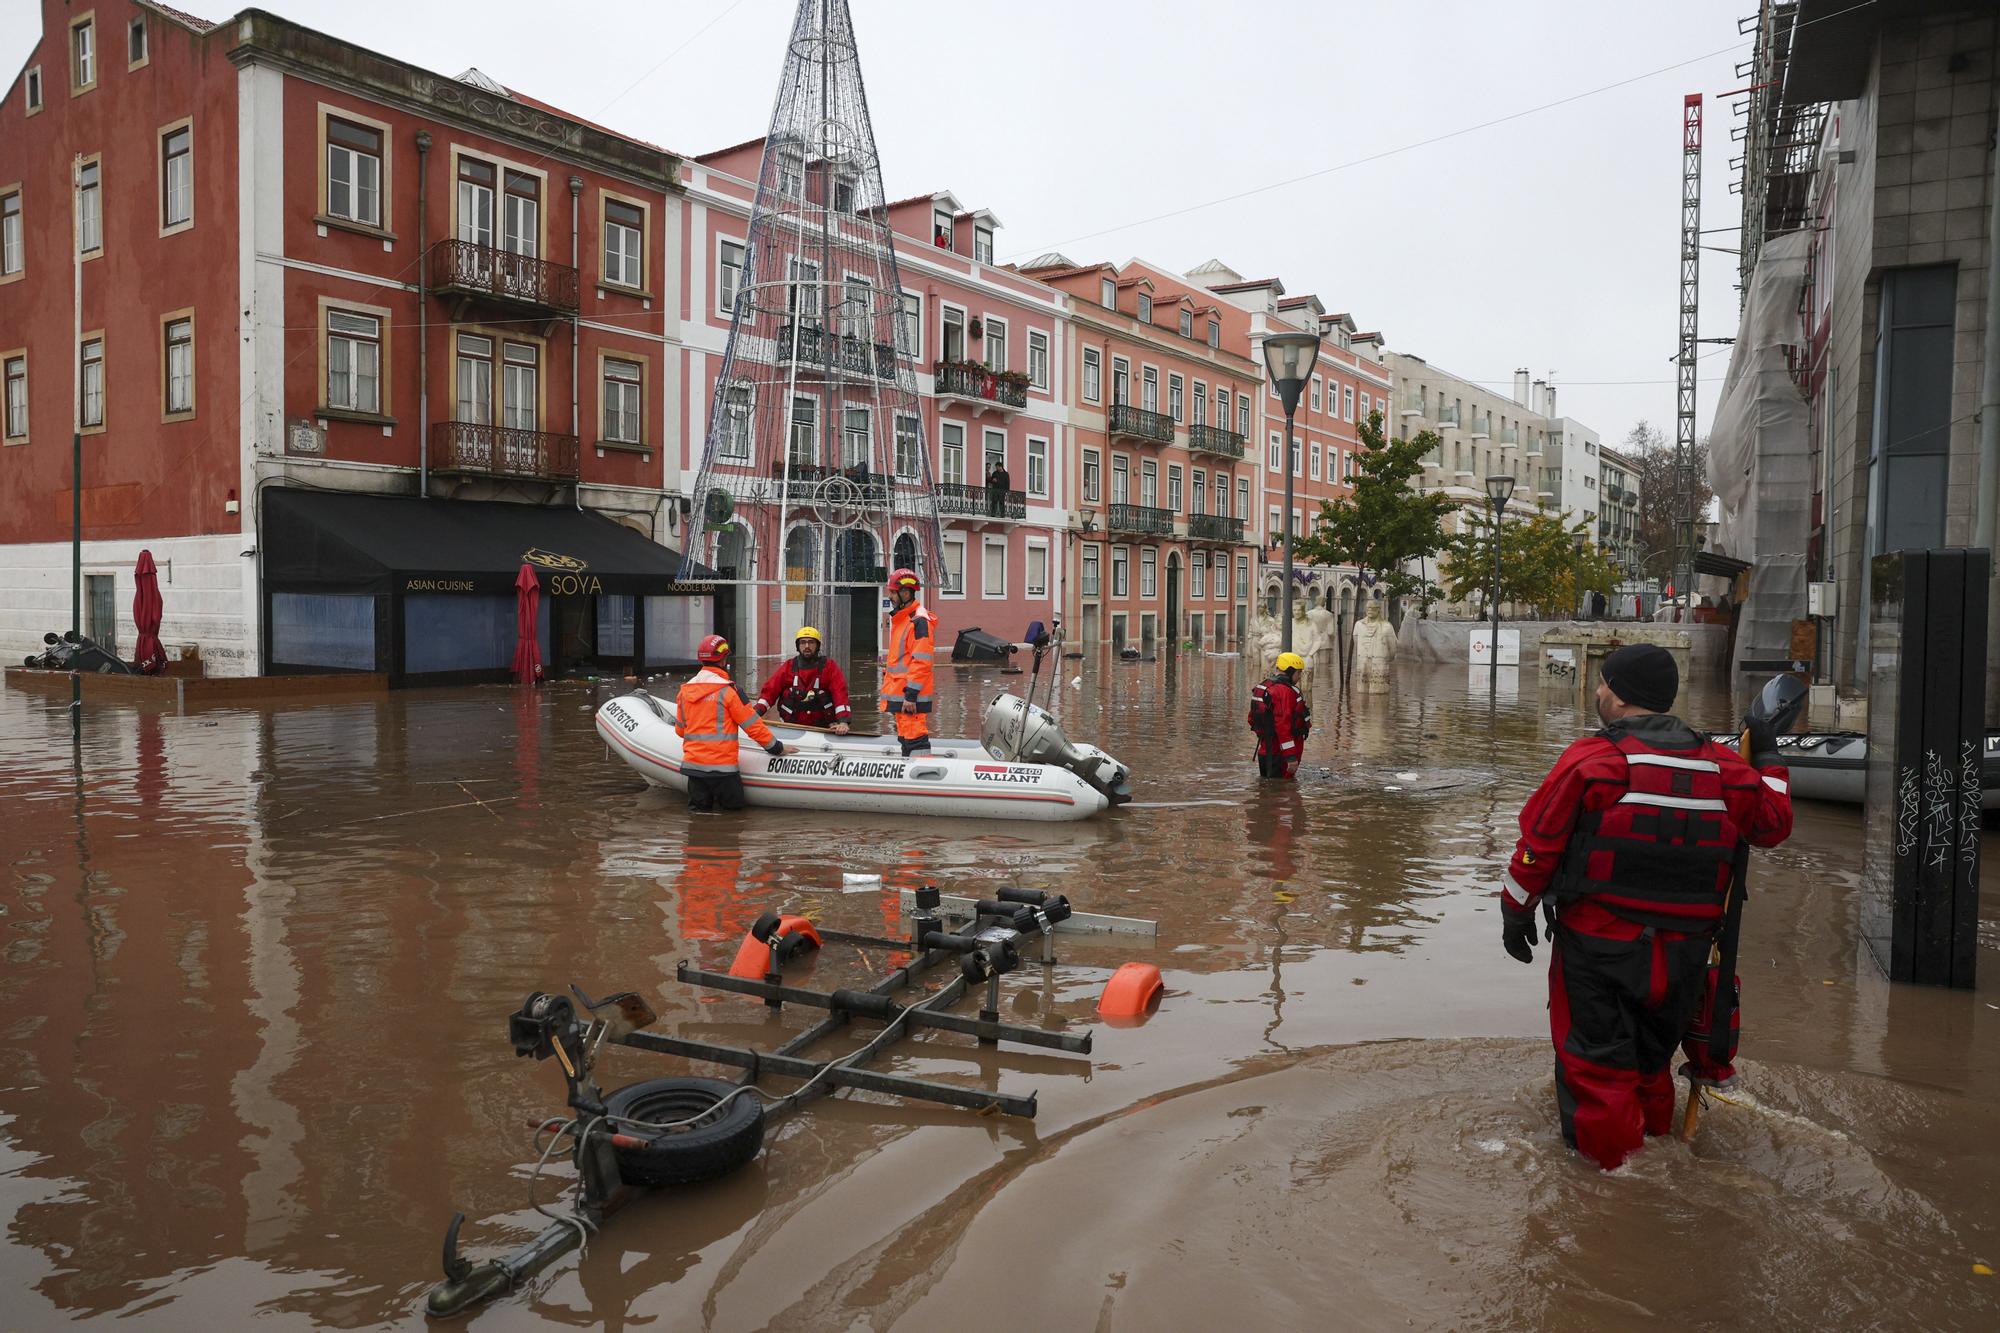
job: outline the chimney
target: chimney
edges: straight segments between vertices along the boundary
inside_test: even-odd
[[[1543,414],[1553,420],[1557,416],[1557,389],[1553,383],[1548,383],[1545,390],[1545,409]]]
[[[1531,412],[1547,415],[1543,412],[1546,396],[1546,382],[1541,380],[1534,380],[1532,394],[1526,405]]]
[[[1518,368],[1514,373],[1514,380],[1513,397],[1515,402],[1522,407],[1528,407],[1530,403],[1529,392],[1529,371],[1525,368]]]

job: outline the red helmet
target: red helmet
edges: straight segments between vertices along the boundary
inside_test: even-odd
[[[710,634],[701,640],[697,649],[697,661],[703,665],[721,665],[727,661],[730,651],[730,645],[725,637],[715,634]]]
[[[917,573],[906,567],[895,569],[890,576],[887,586],[891,589],[908,588],[914,590],[921,589],[921,580]]]

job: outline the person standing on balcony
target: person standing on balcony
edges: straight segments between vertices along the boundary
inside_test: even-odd
[[[989,515],[996,517],[1004,517],[1006,512],[1006,502],[1011,480],[1002,460],[996,458],[986,478]]]

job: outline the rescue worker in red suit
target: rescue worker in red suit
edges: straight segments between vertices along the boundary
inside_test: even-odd
[[[1257,737],[1256,754],[1261,778],[1292,779],[1301,760],[1303,743],[1310,731],[1310,711],[1296,685],[1305,662],[1299,654],[1287,651],[1277,655],[1274,675],[1252,688],[1247,722]]]
[[[781,723],[832,729],[837,735],[849,732],[851,714],[847,681],[838,665],[823,655],[821,634],[815,627],[802,627],[795,638],[796,657],[788,660],[766,681],[753,708],[761,718],[775,705]]]
[[[726,670],[731,646],[721,635],[704,636],[696,650],[701,670],[680,688],[676,701],[676,730],[683,742],[681,770],[688,784],[689,811],[741,810],[747,802],[738,764],[738,729],[744,730],[774,758],[797,750],[778,740],[753,709],[738,694]]]
[[[903,757],[930,751],[929,720],[933,709],[935,644],[939,627],[918,597],[922,582],[914,571],[898,567],[888,580],[892,606],[888,645],[881,690],[881,709],[893,715]]]
[[[1634,644],[1606,657],[1595,703],[1605,729],[1571,744],[1525,806],[1519,818],[1521,835],[1500,889],[1504,948],[1522,963],[1532,963],[1537,905],[1551,908],[1550,1013],[1559,1112],[1564,1139],[1607,1170],[1617,1168],[1651,1136],[1671,1131],[1675,1100],[1670,1063],[1679,1044],[1697,1081],[1722,1085],[1734,1069],[1711,1061],[1707,1036],[1689,1039],[1710,984],[1710,945],[1722,922],[1737,844],[1774,847],[1792,831],[1787,773],[1768,722],[1752,722],[1749,762],[1670,715],[1680,682],[1672,656],[1659,646]]]

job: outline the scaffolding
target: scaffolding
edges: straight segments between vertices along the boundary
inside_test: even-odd
[[[1800,0],[1763,0],[1757,13],[1739,21],[1739,31],[1754,38],[1751,58],[1736,65],[1737,76],[1746,81],[1745,98],[1737,107],[1744,121],[1731,132],[1743,143],[1743,154],[1730,164],[1741,173],[1734,188],[1742,197],[1739,293],[1747,305],[1750,282],[1764,243],[1771,237],[1798,230],[1811,219],[1822,134],[1830,106],[1823,102],[1801,102],[1789,89],[1790,59],[1800,18]]]
[[[846,656],[849,596],[881,586],[891,565],[916,567],[934,587],[943,577],[939,510],[913,360],[917,330],[906,313],[878,157],[847,0],[800,0],[763,151],[740,274],[731,293],[731,327],[712,391],[705,442],[693,493],[697,539],[687,542],[681,577],[695,578],[702,563],[722,572],[725,584],[781,589],[788,631],[807,619],[827,629],[829,654]]]
[[[1684,96],[1680,270],[1680,304],[1678,320],[1676,427],[1673,467],[1676,510],[1674,543],[1673,592],[1692,601],[1696,519],[1693,462],[1696,445],[1699,325],[1700,217],[1703,97],[1696,93]]]

